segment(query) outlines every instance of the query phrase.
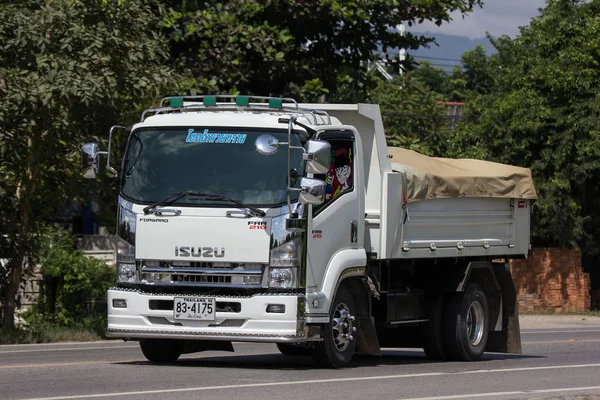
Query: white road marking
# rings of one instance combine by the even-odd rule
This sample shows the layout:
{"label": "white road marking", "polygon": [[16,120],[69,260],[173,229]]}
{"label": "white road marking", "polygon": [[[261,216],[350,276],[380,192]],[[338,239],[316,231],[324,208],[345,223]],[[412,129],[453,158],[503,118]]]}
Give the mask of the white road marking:
{"label": "white road marking", "polygon": [[0,345],[0,348],[9,347],[26,347],[49,346],[72,345],[91,345],[89,344],[113,343],[120,342],[120,340],[97,340],[99,341],[68,342],[64,342],[42,343],[18,344],[8,344]]}
{"label": "white road marking", "polygon": [[532,394],[555,393],[562,392],[572,392],[593,391],[600,390],[600,386],[593,386],[591,387],[561,388],[553,389],[537,389],[518,391],[497,392],[493,392],[473,394],[466,394],[442,396],[411,398],[406,398],[401,400],[442,400],[455,399],[474,398],[481,397],[485,398],[493,396],[509,396],[527,394],[531,395]]}
{"label": "white road marking", "polygon": [[85,347],[67,348],[45,349],[18,350],[0,351],[0,354],[14,353],[45,352],[73,351],[78,350],[85,350],[108,349],[119,349],[134,348],[138,348],[138,346],[124,345],[119,346],[107,346]]}
{"label": "white road marking", "polygon": [[353,382],[376,380],[439,376],[475,374],[476,373],[495,373],[555,369],[600,367],[600,364],[583,364],[581,365],[562,365],[538,367],[519,368],[484,370],[476,370],[457,372],[444,372],[413,374],[393,375],[361,377],[312,380],[261,383],[198,387],[171,389],[109,393],[62,396],[40,398],[28,399],[29,400],[48,400],[114,397],[170,393],[193,392],[230,389],[239,389],[261,387],[286,386],[310,384]]}
{"label": "white road marking", "polygon": [[538,344],[557,343],[571,343],[569,344],[578,343],[585,343],[596,342],[600,342],[600,339],[570,339],[566,340],[554,340],[540,341],[522,342],[522,344]]}
{"label": "white road marking", "polygon": [[549,331],[543,330],[538,330],[540,331],[534,330],[521,330],[521,335],[532,334],[540,334],[561,333],[589,333],[600,332],[600,329],[591,329],[589,330],[547,330]]}

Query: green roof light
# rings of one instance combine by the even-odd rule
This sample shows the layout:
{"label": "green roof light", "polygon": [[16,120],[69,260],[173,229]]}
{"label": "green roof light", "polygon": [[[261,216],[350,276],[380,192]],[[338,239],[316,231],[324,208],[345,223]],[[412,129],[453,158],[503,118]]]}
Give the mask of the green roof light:
{"label": "green roof light", "polygon": [[246,96],[237,96],[236,99],[236,106],[242,107],[243,106],[249,106],[249,98]]}
{"label": "green roof light", "polygon": [[183,107],[183,97],[173,97],[171,98],[170,99],[170,107]]}
{"label": "green roof light", "polygon": [[204,96],[203,99],[203,105],[207,107],[214,106],[216,106],[217,105],[216,96]]}
{"label": "green roof light", "polygon": [[278,98],[273,98],[269,99],[269,108],[278,109],[282,109],[283,107],[283,100]]}

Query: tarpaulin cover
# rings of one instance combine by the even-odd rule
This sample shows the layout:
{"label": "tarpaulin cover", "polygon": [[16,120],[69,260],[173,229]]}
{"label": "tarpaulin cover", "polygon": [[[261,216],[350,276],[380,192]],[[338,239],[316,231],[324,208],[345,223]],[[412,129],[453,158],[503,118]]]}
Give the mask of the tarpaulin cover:
{"label": "tarpaulin cover", "polygon": [[388,147],[388,151],[391,156],[392,170],[404,174],[406,202],[411,202],[428,199],[445,198],[481,198],[486,197],[537,200],[537,197],[530,169],[475,159],[453,159],[429,157],[410,150],[394,147]]}

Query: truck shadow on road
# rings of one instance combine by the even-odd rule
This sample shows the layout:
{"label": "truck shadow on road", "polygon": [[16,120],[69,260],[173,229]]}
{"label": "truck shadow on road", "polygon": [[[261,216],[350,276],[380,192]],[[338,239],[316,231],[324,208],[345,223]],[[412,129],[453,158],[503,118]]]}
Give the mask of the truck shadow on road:
{"label": "truck shadow on road", "polygon": [[[181,359],[174,363],[162,364],[155,364],[143,361],[117,363],[128,365],[166,366],[184,368],[211,368],[281,370],[312,370],[318,367],[310,356],[287,356],[276,353],[269,354],[236,355],[216,356],[189,356]],[[397,366],[428,364],[448,364],[452,362],[437,361],[428,359],[422,351],[416,350],[383,350],[381,357],[365,356],[355,356],[351,368],[364,367]],[[528,355],[492,353],[486,353],[481,361],[474,363],[476,365],[492,361],[518,359],[543,359],[547,357]]]}

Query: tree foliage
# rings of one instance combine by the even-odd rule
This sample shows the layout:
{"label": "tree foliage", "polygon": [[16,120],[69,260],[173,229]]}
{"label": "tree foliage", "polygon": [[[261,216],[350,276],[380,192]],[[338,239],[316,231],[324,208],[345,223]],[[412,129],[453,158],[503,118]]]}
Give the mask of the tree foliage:
{"label": "tree foliage", "polygon": [[371,101],[376,104],[380,104],[388,145],[410,149],[426,154],[439,156],[444,154],[447,140],[446,129],[445,108],[438,103],[444,99],[442,95],[435,92],[420,79],[410,74],[397,76],[392,82],[385,82],[381,81],[372,93]]}
{"label": "tree foliage", "polygon": [[418,68],[414,70],[413,76],[421,80],[424,84],[443,97],[445,101],[454,102],[463,102],[470,98],[479,94],[490,94],[493,81],[492,70],[489,65],[489,59],[483,46],[478,46],[474,49],[466,52],[461,57],[461,67],[455,66],[451,73],[447,73],[443,68],[435,67],[429,62],[420,60]]}
{"label": "tree foliage", "polygon": [[472,120],[463,126],[454,145],[455,155],[469,155],[527,167],[531,167],[540,199],[534,211],[533,229],[534,243],[538,245],[567,246],[581,246],[588,261],[600,254],[600,206],[598,198],[600,191],[600,131],[597,123],[600,110],[600,41],[596,33],[600,27],[600,21],[596,17],[600,12],[600,1],[564,0],[549,0],[542,14],[521,30],[521,35],[514,39],[503,37],[493,41],[499,53],[477,63],[478,67],[470,78],[479,92],[467,105]]}
{"label": "tree foliage", "polygon": [[368,61],[396,52],[400,48],[417,48],[432,42],[433,38],[409,34],[402,36],[394,29],[399,24],[406,21],[409,25],[429,19],[439,24],[449,20],[451,12],[466,13],[483,2],[479,0],[301,0],[265,0],[261,1],[231,0],[220,2],[190,0],[185,2],[173,1],[167,3],[171,11],[165,22],[171,45],[171,54],[180,68],[186,71],[192,87],[201,92],[240,92],[252,94],[296,96],[306,101],[313,101],[325,94],[328,101],[363,101],[369,90],[375,86],[374,78],[365,67]]}
{"label": "tree foliage", "polygon": [[76,239],[68,233],[60,230],[56,231],[49,230],[42,238],[37,256],[38,262],[42,265],[41,270],[43,278],[43,291],[33,307],[25,317],[26,321],[33,325],[48,322],[58,326],[104,329],[104,317],[106,292],[115,280],[115,270],[99,260],[87,257],[82,251],[76,249]]}
{"label": "tree foliage", "polygon": [[41,224],[46,221],[63,199],[76,197],[82,185],[78,165],[78,148],[85,139],[105,134],[110,123],[117,120],[123,109],[134,110],[137,104],[149,102],[169,85],[174,75],[164,64],[167,58],[166,40],[160,35],[162,7],[156,2],[137,0],[55,0],[50,2],[14,1],[0,5],[0,144],[0,195],[3,203],[11,205],[10,212],[1,219],[0,231],[7,236],[9,244],[9,277],[4,287],[4,326],[8,328],[13,324],[14,301],[27,255],[35,252],[33,239]]}

